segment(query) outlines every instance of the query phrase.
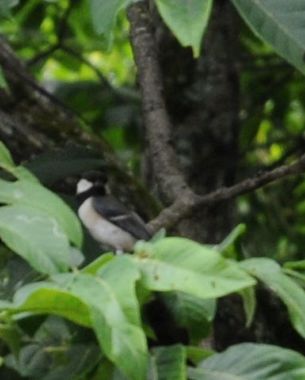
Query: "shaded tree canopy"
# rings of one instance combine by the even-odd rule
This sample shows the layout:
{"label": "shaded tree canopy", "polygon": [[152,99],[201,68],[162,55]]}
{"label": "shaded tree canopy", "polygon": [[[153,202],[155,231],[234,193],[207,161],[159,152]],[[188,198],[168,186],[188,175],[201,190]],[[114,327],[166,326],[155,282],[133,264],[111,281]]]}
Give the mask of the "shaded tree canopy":
{"label": "shaded tree canopy", "polygon": [[[273,375],[268,365],[279,355],[278,379],[290,365],[287,379],[297,379],[297,370],[305,377],[304,264],[303,260],[305,208],[303,174],[305,170],[304,141],[305,111],[304,97],[305,7],[302,2],[234,0],[156,0],[152,1],[74,0],[52,1],[22,0],[0,1],[0,157],[1,177],[0,181],[1,293],[4,329],[0,334],[1,376],[14,379],[160,379],[212,379],[213,371],[228,372],[230,358],[245,357],[231,370],[242,377],[251,370],[242,366],[251,355],[266,355],[266,363],[255,362],[256,369],[266,366],[266,380]],[[111,191],[144,219],[155,238],[152,242],[139,242],[133,255],[118,257],[109,254],[109,247],[101,247],[82,229],[76,216],[75,183],[82,173],[92,169],[107,171]],[[39,222],[29,230],[22,223],[20,215]],[[50,232],[53,221],[62,235],[59,239]],[[219,356],[212,349],[221,351],[230,347]]]}

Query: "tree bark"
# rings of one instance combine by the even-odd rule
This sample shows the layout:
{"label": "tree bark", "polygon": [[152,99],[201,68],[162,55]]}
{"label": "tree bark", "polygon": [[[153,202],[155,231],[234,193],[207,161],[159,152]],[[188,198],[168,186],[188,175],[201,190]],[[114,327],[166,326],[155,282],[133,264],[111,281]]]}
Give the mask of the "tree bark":
{"label": "tree bark", "polygon": [[[202,54],[198,60],[193,59],[190,51],[180,47],[176,41],[168,32],[165,26],[158,22],[156,32],[158,38],[160,58],[165,86],[165,95],[170,115],[174,125],[174,140],[181,164],[189,183],[196,193],[205,194],[223,186],[229,186],[234,182],[238,163],[238,143],[239,123],[238,119],[239,105],[239,87],[238,68],[239,56],[238,19],[230,3],[225,0],[219,0],[214,3],[213,12],[203,44]],[[207,243],[216,243],[222,240],[232,228],[234,219],[234,201],[230,200],[202,210],[180,223],[179,230],[182,235]]]}

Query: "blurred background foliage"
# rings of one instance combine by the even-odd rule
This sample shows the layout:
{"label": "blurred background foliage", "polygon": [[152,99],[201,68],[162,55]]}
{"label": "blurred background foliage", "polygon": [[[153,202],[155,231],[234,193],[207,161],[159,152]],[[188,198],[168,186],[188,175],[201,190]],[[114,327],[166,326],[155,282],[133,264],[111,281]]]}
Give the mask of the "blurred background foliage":
{"label": "blurred background foliage", "polygon": [[[241,82],[241,99],[240,118],[241,122],[240,141],[240,163],[242,176],[248,176],[266,169],[271,169],[279,165],[291,162],[304,153],[305,143],[305,124],[304,97],[305,85],[303,75],[293,68],[274,53],[271,48],[260,41],[245,26],[242,31],[241,40],[243,49],[242,53]],[[247,224],[247,233],[245,237],[245,253],[250,256],[267,256],[275,258],[281,262],[291,259],[300,259],[304,257],[305,188],[303,175],[296,178],[286,179],[272,186],[263,188],[254,193],[240,198],[238,203],[239,217]]]}
{"label": "blurred background foliage", "polygon": [[[113,148],[124,165],[138,177],[142,177],[143,143],[140,96],[137,84],[136,72],[129,40],[129,26],[124,12],[120,13],[110,42],[95,34],[93,29],[90,14],[89,0],[4,0],[0,0],[0,11],[9,1],[13,8],[5,15],[1,12],[0,33],[7,38],[12,47],[41,85],[81,118],[87,131],[95,136],[102,136]],[[239,79],[240,83],[240,105],[239,168],[237,181],[294,160],[305,151],[305,92],[304,77],[275,54],[271,48],[256,38],[246,25],[242,25],[240,36]],[[237,239],[233,249],[228,249],[227,255],[244,257],[265,256],[274,258],[282,262],[302,259],[304,255],[305,239],[305,184],[302,176],[284,180],[255,192],[238,198],[235,224],[246,224],[246,232],[240,227],[241,237]],[[38,317],[23,321],[18,328],[19,336],[12,337],[11,331],[5,331],[0,327],[0,337],[9,343],[17,341],[22,348],[19,362],[11,355],[8,367],[16,371],[1,367],[1,378],[19,379],[16,372],[27,378],[48,380],[76,376],[80,379],[94,378],[89,373],[98,361],[99,351],[94,337],[89,330],[75,326],[59,318],[51,317],[46,319]],[[24,284],[37,280],[37,273],[5,247],[1,245],[0,298],[9,298]],[[55,163],[46,164],[54,155],[46,153],[44,157],[30,163],[28,167],[49,168],[38,178],[51,187],[56,178],[56,166],[66,158],[62,154]],[[100,253],[100,248],[87,238],[84,251],[90,261]],[[76,152],[74,167],[91,159]],[[177,114],[193,108],[191,104],[182,107]],[[7,347],[0,343],[1,355],[7,352]],[[100,160],[93,156],[90,161],[96,160],[96,165],[100,165]],[[181,95],[177,90],[174,95],[180,100]],[[72,162],[72,153],[66,150],[67,154]],[[191,96],[183,101],[192,103]],[[184,103],[173,101],[174,105]]]}
{"label": "blurred background foliage", "polygon": [[27,62],[27,66],[39,81],[51,92],[65,104],[85,120],[87,125],[91,125],[91,132],[102,136],[109,141],[120,157],[132,168],[137,167],[139,150],[138,128],[139,102],[139,95],[134,88],[135,72],[131,49],[128,39],[128,26],[127,21],[123,14],[119,15],[119,19],[113,34],[113,41],[106,41],[94,33],[89,12],[89,2],[77,0],[70,2],[65,0],[57,1],[48,1],[26,0],[20,1],[19,5],[13,8],[10,16],[0,20],[0,30],[9,40],[16,52]]}
{"label": "blurred background foliage", "polygon": [[[90,17],[88,0],[51,0],[47,1],[33,0],[21,0],[18,5],[12,8],[10,14],[0,20],[0,32],[6,36],[15,50],[38,80],[51,92],[86,121],[91,133],[102,136],[108,141],[125,164],[138,176],[141,172],[141,148],[143,138],[140,127],[140,97],[137,89],[135,68],[128,38],[128,23],[124,13],[120,14],[111,41],[106,41],[94,33]],[[276,55],[271,48],[259,41],[247,27],[242,25],[240,37],[241,46],[240,57],[240,140],[239,180],[280,164],[291,162],[303,152],[305,147],[304,133],[305,129],[305,88],[303,76]],[[302,177],[285,180],[277,184],[239,198],[236,223],[244,222],[248,228],[241,242],[243,256],[269,256],[283,261],[303,258],[305,238],[305,187]]]}

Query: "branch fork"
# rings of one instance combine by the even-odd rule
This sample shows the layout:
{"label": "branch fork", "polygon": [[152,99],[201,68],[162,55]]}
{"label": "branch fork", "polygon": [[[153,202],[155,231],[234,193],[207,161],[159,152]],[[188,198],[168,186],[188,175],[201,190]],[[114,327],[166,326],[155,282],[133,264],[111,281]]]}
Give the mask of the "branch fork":
{"label": "branch fork", "polygon": [[128,10],[128,16],[130,24],[131,40],[136,63],[138,70],[138,75],[141,92],[145,131],[147,136],[148,146],[152,160],[153,169],[159,189],[165,197],[165,203],[170,205],[161,211],[159,215],[148,224],[152,231],[156,231],[163,227],[170,228],[193,212],[203,207],[234,198],[238,196],[255,190],[285,177],[305,173],[305,155],[302,155],[295,163],[280,166],[272,170],[244,180],[230,187],[223,187],[204,195],[196,194],[187,184],[179,167],[175,151],[171,143],[171,132],[173,128],[167,111],[163,93],[163,83],[155,39],[154,30],[149,11],[147,1],[139,1],[131,5]]}

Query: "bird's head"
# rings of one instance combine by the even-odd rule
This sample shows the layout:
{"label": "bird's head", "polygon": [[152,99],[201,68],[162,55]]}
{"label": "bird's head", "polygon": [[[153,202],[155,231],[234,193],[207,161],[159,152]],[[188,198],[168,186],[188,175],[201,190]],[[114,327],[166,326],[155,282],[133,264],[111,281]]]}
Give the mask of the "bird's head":
{"label": "bird's head", "polygon": [[77,196],[87,195],[88,196],[101,195],[105,195],[107,190],[106,191],[107,185],[107,178],[105,174],[105,173],[97,171],[90,171],[85,173],[84,173],[79,181],[77,182],[76,191]]}

